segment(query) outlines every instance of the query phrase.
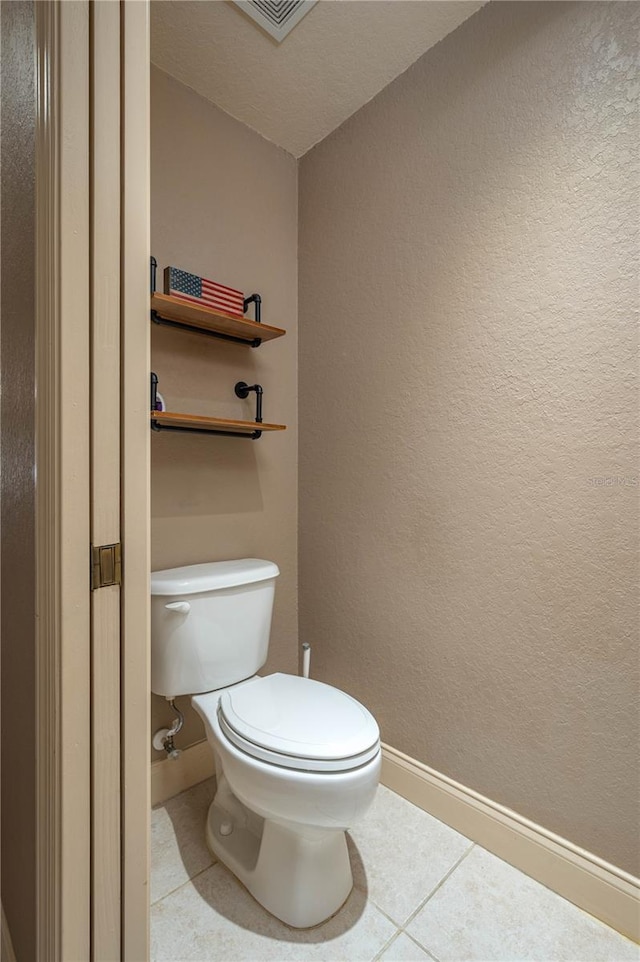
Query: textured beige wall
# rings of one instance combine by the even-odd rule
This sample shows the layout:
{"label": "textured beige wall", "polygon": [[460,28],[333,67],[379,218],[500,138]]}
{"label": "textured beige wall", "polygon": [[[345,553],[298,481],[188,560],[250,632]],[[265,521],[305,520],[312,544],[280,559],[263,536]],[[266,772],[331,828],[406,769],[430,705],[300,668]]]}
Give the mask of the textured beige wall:
{"label": "textured beige wall", "polygon": [[[251,419],[254,415],[255,396],[243,402],[235,397],[234,386],[239,379],[264,385],[264,419],[287,424],[287,431],[254,442],[242,439],[171,434],[152,435],[152,569],[249,556],[273,560],[280,566],[268,669],[297,671],[297,169],[295,159],[154,67],[151,82],[151,245],[160,269],[171,264],[263,297],[263,322],[287,328],[287,336],[256,349],[152,326],[152,364],[169,409]],[[183,697],[179,703],[187,712],[187,726],[178,743],[183,747],[205,736],[202,724]],[[171,721],[171,714],[163,700],[153,697],[152,730]]]}
{"label": "textured beige wall", "polygon": [[0,113],[1,137],[1,180],[0,381],[2,398],[0,408],[0,530],[1,730],[2,790],[1,794],[2,902],[17,957],[21,960],[35,959],[36,860],[35,849],[35,495],[34,459],[35,269],[35,98],[34,75],[34,15],[32,2],[5,2],[0,5],[2,75]]}
{"label": "textured beige wall", "polygon": [[300,613],[300,638],[313,644],[313,673],[361,698],[377,715],[385,741],[628,870],[638,872],[638,718],[637,325],[638,291],[638,38],[640,7],[631,3],[502,3],[489,4],[431,51],[301,161],[300,177]]}

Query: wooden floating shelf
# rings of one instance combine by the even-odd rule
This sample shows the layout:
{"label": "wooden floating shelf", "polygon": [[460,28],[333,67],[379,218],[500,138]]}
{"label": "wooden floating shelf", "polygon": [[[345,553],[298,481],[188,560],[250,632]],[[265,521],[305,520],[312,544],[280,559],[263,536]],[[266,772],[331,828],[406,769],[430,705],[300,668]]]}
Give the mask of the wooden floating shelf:
{"label": "wooden floating shelf", "polygon": [[270,431],[279,431],[287,429],[285,425],[229,419],[163,411],[150,411],[150,421],[156,421],[161,426],[191,428],[202,430],[222,431],[240,434],[251,434],[257,431],[265,432]]}
{"label": "wooden floating shelf", "polygon": [[[200,331],[243,340],[250,344],[257,340],[266,341],[286,335],[286,330],[247,319],[235,317],[212,309],[191,304],[174,296],[155,293],[151,294],[151,310],[156,312],[160,317],[176,324],[187,326],[195,331]],[[282,425],[270,428],[264,427],[264,430],[282,429]]]}

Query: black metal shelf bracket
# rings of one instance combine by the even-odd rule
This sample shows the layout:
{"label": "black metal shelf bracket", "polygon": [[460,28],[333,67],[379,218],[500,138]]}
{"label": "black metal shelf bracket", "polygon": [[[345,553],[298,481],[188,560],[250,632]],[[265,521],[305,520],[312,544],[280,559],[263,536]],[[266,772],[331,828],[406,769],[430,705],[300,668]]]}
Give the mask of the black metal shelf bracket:
{"label": "black metal shelf bracket", "polygon": [[191,426],[190,427],[173,425],[160,424],[159,422],[152,420],[151,425],[152,430],[156,432],[166,432],[198,434],[229,437],[242,438],[252,440],[258,440],[262,435],[262,431],[258,430],[250,432],[237,432]]}
{"label": "black metal shelf bracket", "polygon": [[173,328],[193,334],[210,337],[230,342],[252,347],[259,347],[262,342],[262,338],[254,338],[250,340],[236,336],[214,331],[198,328],[176,321],[168,319],[162,316],[156,310],[151,310],[151,320],[156,324]]}
{"label": "black metal shelf bracket", "polygon": [[254,303],[255,307],[254,312],[254,319],[255,323],[261,323],[261,294],[253,293],[243,300],[243,312],[246,313],[250,304]]}
{"label": "black metal shelf bracket", "polygon": [[246,399],[251,391],[256,392],[256,412],[255,419],[256,423],[261,423],[263,419],[262,414],[262,407],[263,389],[261,385],[257,384],[249,386],[246,382],[240,381],[235,384],[235,392],[236,396],[242,399]]}
{"label": "black metal shelf bracket", "polygon": [[[168,425],[151,418],[151,429],[156,432],[166,431],[178,433],[192,433],[230,437],[235,437],[256,440],[263,436],[259,426],[262,422],[262,402],[263,390],[260,385],[249,386],[244,382],[238,382],[235,387],[235,394],[241,398],[247,398],[250,391],[256,391],[256,430],[247,432],[191,426]],[[150,382],[151,386],[150,407],[151,412],[158,411],[158,376],[151,371]]]}
{"label": "black metal shelf bracket", "polygon": [[157,396],[158,388],[158,378],[156,373],[151,371],[150,379],[151,387],[150,406],[150,410],[153,412],[158,410],[158,400]]}

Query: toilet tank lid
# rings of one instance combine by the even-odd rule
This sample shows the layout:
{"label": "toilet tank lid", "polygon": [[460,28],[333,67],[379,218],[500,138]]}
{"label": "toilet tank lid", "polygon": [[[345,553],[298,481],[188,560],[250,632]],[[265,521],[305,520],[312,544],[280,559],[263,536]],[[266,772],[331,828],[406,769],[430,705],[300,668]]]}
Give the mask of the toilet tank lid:
{"label": "toilet tank lid", "polygon": [[258,559],[239,559],[230,561],[211,562],[155,571],[151,572],[151,594],[163,596],[186,595],[245,585],[275,578],[279,575],[279,568],[274,562]]}

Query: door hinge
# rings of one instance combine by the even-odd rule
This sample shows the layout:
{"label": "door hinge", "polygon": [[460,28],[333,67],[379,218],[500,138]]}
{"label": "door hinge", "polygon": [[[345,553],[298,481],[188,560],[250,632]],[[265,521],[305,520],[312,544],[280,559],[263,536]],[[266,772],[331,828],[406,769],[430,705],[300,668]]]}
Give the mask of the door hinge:
{"label": "door hinge", "polygon": [[91,590],[113,585],[120,585],[122,581],[121,543],[98,546],[91,546]]}

